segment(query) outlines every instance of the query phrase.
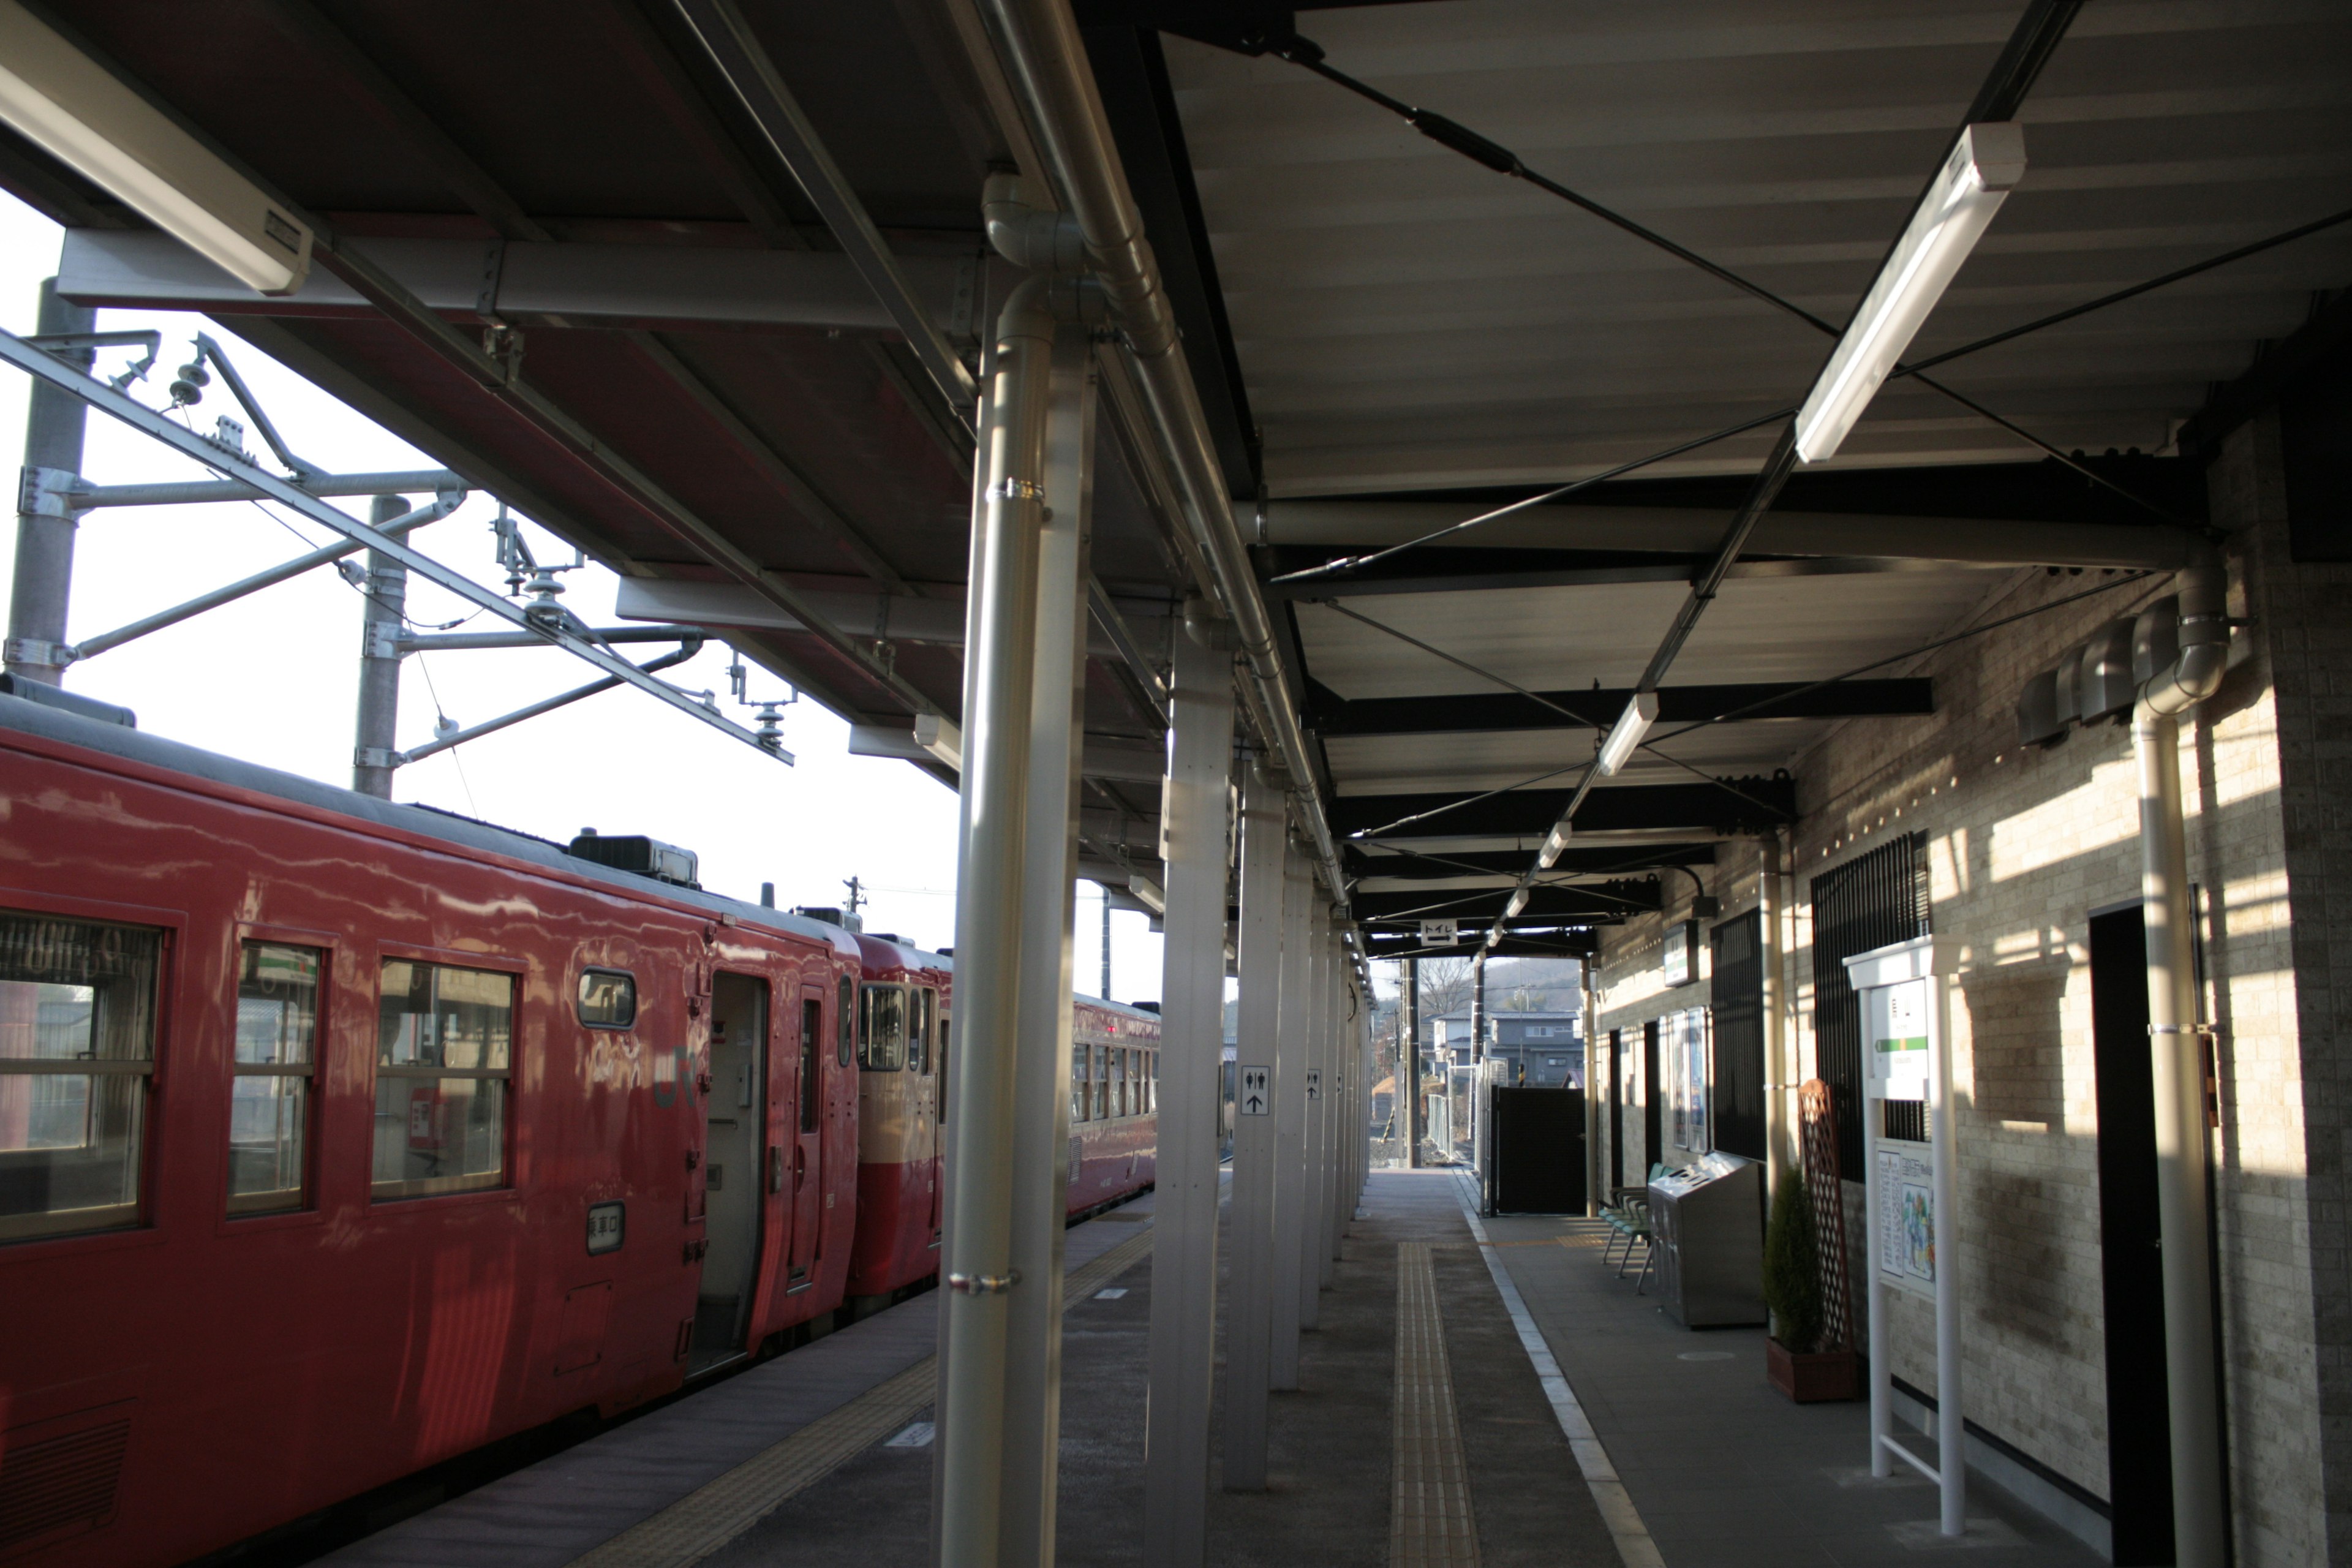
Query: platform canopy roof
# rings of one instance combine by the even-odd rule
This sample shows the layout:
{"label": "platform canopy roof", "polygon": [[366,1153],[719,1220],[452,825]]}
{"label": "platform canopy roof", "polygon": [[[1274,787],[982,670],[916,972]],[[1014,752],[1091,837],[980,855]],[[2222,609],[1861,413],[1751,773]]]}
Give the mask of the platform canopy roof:
{"label": "platform canopy roof", "polygon": [[[1244,513],[1371,951],[1417,952],[1423,918],[1495,919],[1759,470],[1963,122],[2002,102],[2024,129],[2028,172],[1914,345],[1916,361],[2352,208],[2352,10],[2319,0],[2040,0],[1449,1],[1289,10],[1223,0],[1076,0],[1089,67],[1173,302],[1223,476]],[[534,402],[469,372],[427,325],[320,272],[290,300],[247,293],[28,143],[0,132],[0,182],[71,227],[62,287],[81,300],[203,309],[627,576],[649,616],[709,623],[829,707],[886,732],[958,714],[971,451],[966,423],[853,266],[835,230],[671,1],[49,0],[59,26],[398,281],[414,308],[497,346]],[[1788,482],[1664,679],[1654,743],[1579,808],[1574,846],[1513,921],[1505,952],[1576,952],[1591,925],[1652,908],[1725,837],[1772,831],[1806,801],[1807,757],[1874,719],[2013,696],[1937,689],[1905,654],[1969,626],[2019,571],[2074,572],[2085,588],[2173,565],[2204,513],[2200,459],[2258,380],[2344,334],[2352,225],[2326,228],[2134,298],[1890,383],[1836,458]],[[971,356],[1013,274],[984,254],[979,187],[1028,147],[975,0],[738,1],[744,23],[951,345]],[[1117,416],[1100,433],[1084,829],[1094,869],[1152,871],[1160,721],[1153,686],[1186,580],[1169,511]],[[1357,569],[1313,572],[1577,479],[1576,493]],[[1475,161],[1398,111],[1442,115],[1580,200]],[[745,564],[791,584],[823,624],[803,624],[744,590]],[[1602,479],[1613,469],[1748,421],[1754,427]],[[2055,47],[2020,66],[2019,39],[2038,25]]]}

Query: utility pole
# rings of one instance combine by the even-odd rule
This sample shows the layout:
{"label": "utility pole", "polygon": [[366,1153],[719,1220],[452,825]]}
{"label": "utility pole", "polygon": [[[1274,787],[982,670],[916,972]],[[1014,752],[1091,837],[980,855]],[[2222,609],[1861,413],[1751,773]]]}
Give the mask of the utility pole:
{"label": "utility pole", "polygon": [[1110,889],[1102,885],[1100,984],[1099,995],[1106,1001],[1112,999],[1111,915],[1112,911]]}
{"label": "utility pole", "polygon": [[[23,469],[20,483],[13,586],[5,656],[8,674],[54,686],[63,684],[59,649],[64,648],[78,520],[69,497],[82,464],[87,404],[70,393],[35,377],[30,392]],[[59,298],[53,277],[41,283],[37,330],[41,336],[93,331],[95,311]],[[68,361],[87,370],[95,355],[90,350],[68,353]]]}
{"label": "utility pole", "polygon": [[861,879],[855,875],[843,883],[848,893],[845,912],[847,919],[846,929],[856,932],[863,928],[858,917],[858,911],[866,900]]}
{"label": "utility pole", "polygon": [[1400,1082],[1408,1096],[1408,1168],[1417,1169],[1422,1167],[1421,1147],[1424,1116],[1422,1089],[1419,959],[1404,960],[1404,981],[1400,1045]]}
{"label": "utility pole", "polygon": [[[363,605],[362,635],[352,787],[357,793],[390,800],[397,762],[397,720],[407,572],[404,564],[373,549],[368,552]],[[405,501],[397,495],[381,495],[372,500],[370,523],[379,529],[408,510]]]}

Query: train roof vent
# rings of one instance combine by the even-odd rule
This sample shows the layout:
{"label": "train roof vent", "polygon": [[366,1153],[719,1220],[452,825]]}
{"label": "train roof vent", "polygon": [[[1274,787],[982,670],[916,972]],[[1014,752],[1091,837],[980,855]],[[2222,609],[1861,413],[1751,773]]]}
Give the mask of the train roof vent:
{"label": "train roof vent", "polygon": [[566,852],[577,858],[698,890],[698,858],[694,852],[641,836],[605,836],[586,828],[569,844]]}
{"label": "train roof vent", "polygon": [[853,934],[862,931],[862,919],[855,914],[846,915],[837,907],[800,906],[790,911],[796,916],[840,927]]}
{"label": "train roof vent", "polygon": [[95,700],[83,694],[11,674],[0,674],[0,692],[85,718],[136,730],[136,716],[131,709]]}

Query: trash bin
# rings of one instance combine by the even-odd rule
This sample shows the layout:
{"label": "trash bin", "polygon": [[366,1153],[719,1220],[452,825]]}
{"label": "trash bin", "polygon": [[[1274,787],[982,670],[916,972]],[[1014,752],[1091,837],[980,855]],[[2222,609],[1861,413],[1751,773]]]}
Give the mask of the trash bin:
{"label": "trash bin", "polygon": [[1768,1317],[1761,1297],[1762,1238],[1762,1164],[1720,1152],[1706,1154],[1689,1167],[1651,1182],[1647,1191],[1664,1310],[1686,1328],[1762,1325]]}

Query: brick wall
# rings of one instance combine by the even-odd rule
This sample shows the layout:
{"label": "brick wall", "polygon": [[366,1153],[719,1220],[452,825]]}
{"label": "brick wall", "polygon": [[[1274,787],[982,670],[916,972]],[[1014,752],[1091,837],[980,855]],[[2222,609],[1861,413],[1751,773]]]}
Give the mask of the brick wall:
{"label": "brick wall", "polygon": [[[1927,834],[1934,931],[1961,950],[1949,1007],[1959,1166],[1958,1227],[1968,1417],[2096,1496],[2107,1496],[2104,1331],[2087,933],[2089,911],[2139,897],[2137,788],[2126,727],[2081,729],[2048,751],[2016,744],[2012,702],[2023,681],[2113,616],[2136,611],[2170,590],[2161,578],[2124,584],[1932,655],[1916,670],[1936,679],[1935,715],[1847,723],[1797,763],[1801,818],[1792,836],[1791,1044],[1800,1078],[1812,1072],[1808,879],[1902,832]],[[2331,1514],[2352,1509],[2352,1482],[2328,1488],[2326,1473],[2352,1479],[2352,1394],[2339,1361],[2352,1324],[2352,1234],[2347,1234],[2346,1186],[2352,1180],[2351,1069],[2336,1061],[2352,992],[2345,945],[2329,932],[2352,912],[2352,621],[2342,569],[2287,568],[2255,428],[2215,468],[2215,519],[2231,530],[2232,613],[2244,613],[2249,574],[2261,625],[2237,635],[2223,689],[2180,733],[2191,876],[2201,888],[2208,1016],[2222,1026],[2223,1128],[2214,1135],[2234,1518],[2243,1565],[2323,1561]],[[1706,1001],[1705,982],[1665,993],[1655,975],[1659,931],[1674,910],[1604,933],[1598,1027],[1638,1031],[1642,1020]],[[1932,1307],[1898,1295],[1890,1308],[1895,1374],[1934,1390]],[[2102,584],[2101,574],[2012,576],[1979,605],[1971,622],[2036,609]],[[1764,859],[1756,846],[1725,846],[1708,879],[1728,918],[1758,904]],[[2322,1421],[2315,1310],[2337,1388]],[[2306,1163],[2326,1222],[2315,1240]],[[1834,579],[1843,593],[1867,594],[1868,579]]]}

